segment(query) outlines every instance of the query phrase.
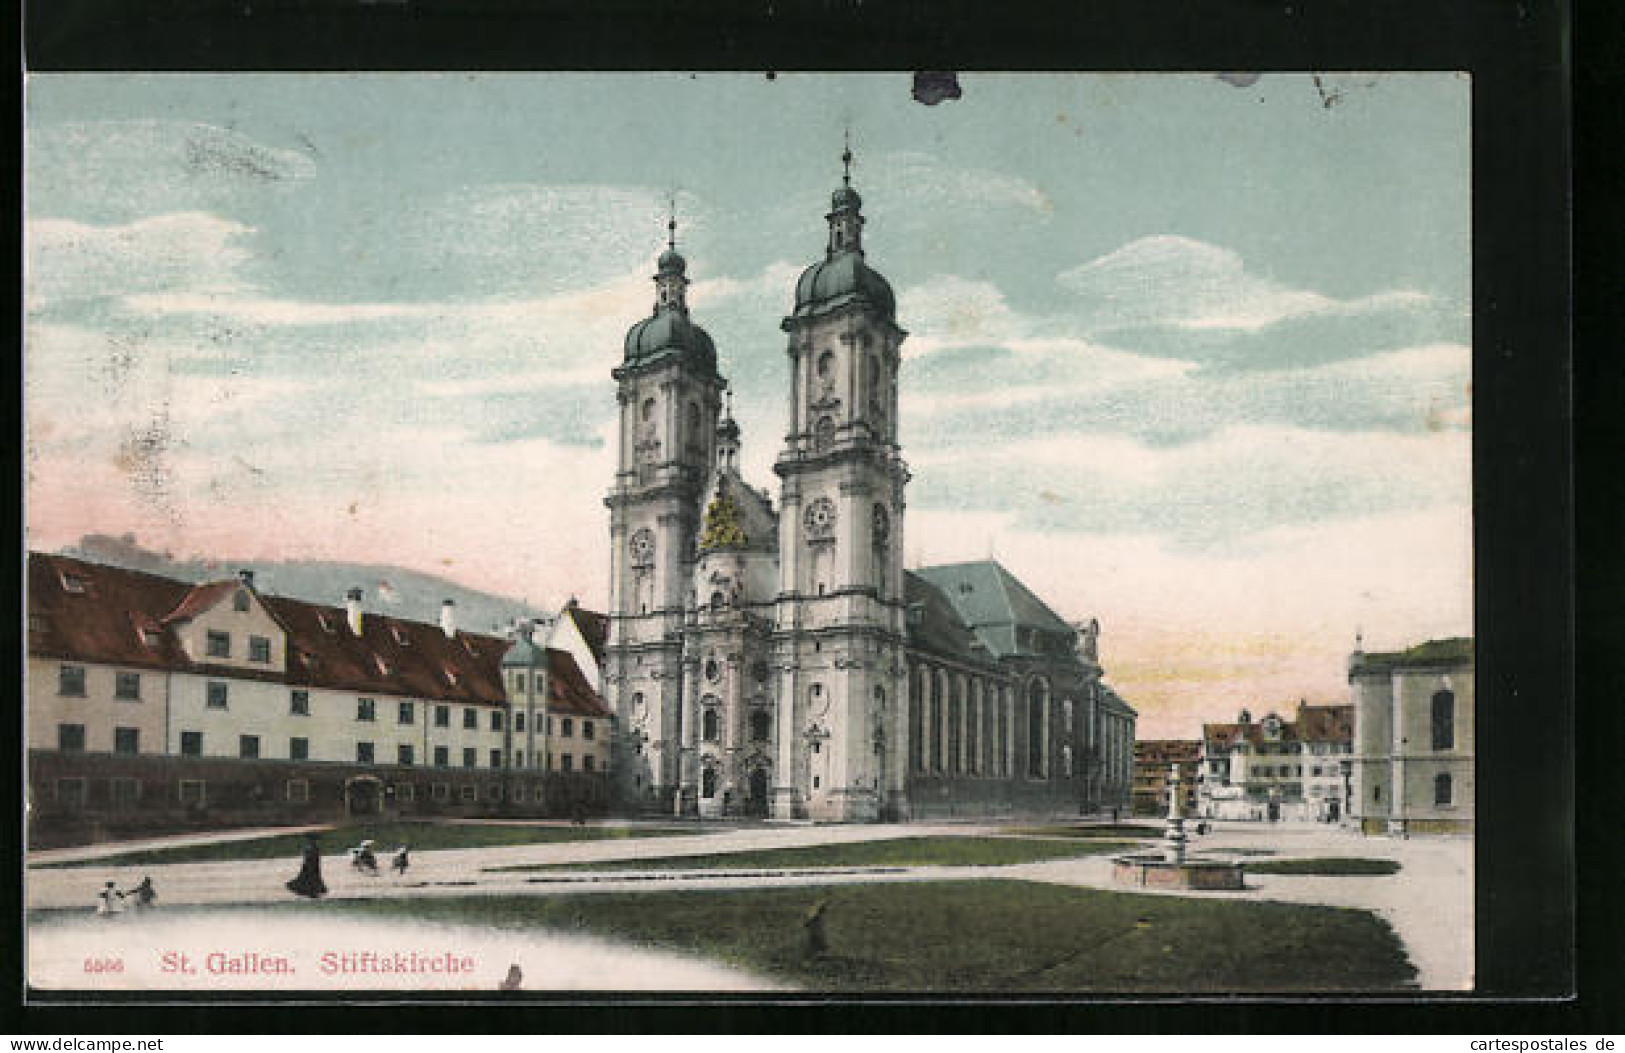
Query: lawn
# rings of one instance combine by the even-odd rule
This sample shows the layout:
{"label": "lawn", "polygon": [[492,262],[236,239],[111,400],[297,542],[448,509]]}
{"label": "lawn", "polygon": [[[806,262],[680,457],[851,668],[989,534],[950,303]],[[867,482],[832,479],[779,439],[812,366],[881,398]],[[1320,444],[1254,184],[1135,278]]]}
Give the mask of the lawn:
{"label": "lawn", "polygon": [[[323,854],[340,853],[366,838],[374,839],[377,850],[386,854],[404,843],[416,851],[690,835],[698,832],[694,829],[657,827],[543,826],[487,824],[385,823],[338,827],[317,834]],[[297,860],[305,842],[304,834],[285,834],[247,840],[179,845],[165,848],[138,850],[95,859],[43,864],[39,868],[53,868],[120,865],[147,865],[257,859]]]}
{"label": "lawn", "polygon": [[1399,863],[1393,860],[1350,857],[1346,858],[1331,857],[1273,860],[1246,863],[1247,873],[1329,876],[1377,876],[1390,875],[1399,871],[1401,867]]}
{"label": "lawn", "polygon": [[531,864],[484,868],[489,871],[736,869],[747,870],[816,867],[881,866],[995,866],[1069,858],[1130,849],[1132,843],[1103,841],[1088,843],[1060,840],[1047,841],[992,837],[923,836],[886,840],[726,853],[687,855],[593,863]]}
{"label": "lawn", "polygon": [[[1019,881],[987,880],[621,894],[471,897],[292,904],[273,909],[330,912],[448,923],[586,933],[692,953],[795,984],[810,991],[971,993],[1144,992],[1228,993],[1389,991],[1414,987],[1415,972],[1389,925],[1368,912],[1326,907],[1207,900],[1083,889]],[[810,956],[805,947],[805,920],[817,903],[823,903],[828,951]]]}
{"label": "lawn", "polygon": [[1005,833],[1046,837],[1092,838],[1160,838],[1164,832],[1162,828],[1140,824],[1077,824],[1011,828]]}

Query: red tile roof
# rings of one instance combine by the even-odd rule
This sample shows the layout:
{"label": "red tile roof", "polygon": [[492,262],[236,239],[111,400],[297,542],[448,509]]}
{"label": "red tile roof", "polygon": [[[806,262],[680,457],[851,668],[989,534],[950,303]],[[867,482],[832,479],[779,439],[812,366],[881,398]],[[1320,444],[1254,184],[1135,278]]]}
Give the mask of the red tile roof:
{"label": "red tile roof", "polygon": [[1193,762],[1199,759],[1202,743],[1196,740],[1139,740],[1134,743],[1134,756],[1136,763],[1147,764],[1165,764],[1179,762]]}
{"label": "red tile roof", "polygon": [[549,708],[551,712],[597,718],[608,718],[612,715],[590,684],[572,655],[566,651],[549,648],[547,652],[549,663]]}
{"label": "red tile roof", "polygon": [[[504,639],[460,632],[448,639],[438,626],[367,613],[359,637],[350,632],[344,609],[255,593],[287,634],[286,673],[262,672],[193,661],[185,654],[169,626],[181,618],[194,617],[241,586],[236,580],[194,585],[152,574],[101,565],[56,555],[30,552],[28,571],[29,653],[43,657],[276,681],[308,686],[414,697],[428,700],[495,704],[505,700],[499,662],[508,645]],[[69,591],[63,578],[78,578],[84,592]],[[142,629],[158,631],[153,645],[144,644]],[[592,695],[578,669],[573,676]],[[333,631],[321,627],[324,616]],[[572,700],[580,689],[571,687]]]}
{"label": "red tile roof", "polygon": [[596,662],[603,668],[605,661],[605,652],[609,629],[609,616],[572,604],[568,610]]}
{"label": "red tile roof", "polygon": [[[1352,742],[1353,705],[1337,705],[1315,706],[1299,702],[1296,721],[1281,721],[1280,742]],[[1244,741],[1251,746],[1265,741],[1262,719],[1245,723],[1211,723],[1203,725],[1203,738],[1209,749],[1228,751]]]}

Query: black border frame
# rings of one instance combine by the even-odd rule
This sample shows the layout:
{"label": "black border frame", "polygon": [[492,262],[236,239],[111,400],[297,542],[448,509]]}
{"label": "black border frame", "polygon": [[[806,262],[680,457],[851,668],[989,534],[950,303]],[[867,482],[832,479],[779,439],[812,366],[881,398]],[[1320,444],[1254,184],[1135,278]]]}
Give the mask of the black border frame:
{"label": "black border frame", "polygon": [[[292,1011],[270,1005],[29,1007],[7,1026],[23,1033],[405,1030],[895,1032],[1159,1031],[1164,1032],[1569,1031],[1623,1027],[1617,998],[1621,913],[1596,910],[1619,896],[1605,868],[1580,869],[1577,858],[1617,852],[1621,764],[1620,679],[1575,738],[1574,488],[1571,467],[1572,383],[1619,381],[1596,357],[1570,372],[1570,9],[1565,0],[1109,0],[978,3],[971,0],[693,0],[679,5],[643,0],[170,0],[24,0],[25,63],[31,71],[676,69],[680,70],[1468,70],[1473,77],[1475,482],[1480,773],[1478,784],[1479,997],[1447,1000],[960,1001],[950,1004],[909,999],[797,1003],[525,1004],[521,1014],[487,1001],[467,1015],[429,1006],[329,1004]],[[1586,608],[1625,628],[1606,589],[1591,594]],[[1603,656],[1619,636],[1600,630],[1584,639]],[[1575,820],[1577,770],[1587,775],[1577,836]],[[1617,67],[1594,76],[1603,89],[1619,87]],[[1614,544],[1623,533],[1601,528],[1586,540]],[[18,887],[6,886],[0,908],[18,909]],[[16,845],[20,809],[10,810],[5,832]],[[1586,928],[1576,928],[1576,893],[1589,910]],[[21,752],[3,759],[16,787]],[[3,955],[20,963],[20,932]],[[22,640],[7,655],[20,677]],[[1604,571],[1604,587],[1625,581]]]}

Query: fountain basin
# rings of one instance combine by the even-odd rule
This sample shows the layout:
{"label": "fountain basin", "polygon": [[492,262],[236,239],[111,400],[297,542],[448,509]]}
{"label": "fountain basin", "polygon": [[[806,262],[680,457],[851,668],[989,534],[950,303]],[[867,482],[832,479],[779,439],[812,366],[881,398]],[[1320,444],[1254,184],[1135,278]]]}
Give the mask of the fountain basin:
{"label": "fountain basin", "polygon": [[1176,862],[1161,854],[1132,854],[1113,858],[1115,883],[1142,887],[1202,890],[1239,890],[1244,888],[1244,866],[1243,862],[1187,858]]}

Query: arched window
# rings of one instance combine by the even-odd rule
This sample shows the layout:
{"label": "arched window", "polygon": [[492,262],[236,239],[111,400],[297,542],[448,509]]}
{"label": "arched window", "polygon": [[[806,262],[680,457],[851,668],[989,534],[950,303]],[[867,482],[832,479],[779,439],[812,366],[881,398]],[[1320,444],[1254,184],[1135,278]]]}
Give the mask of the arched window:
{"label": "arched window", "polygon": [[955,675],[950,681],[948,718],[949,722],[948,735],[948,769],[957,775],[962,769],[961,757],[962,737],[962,693],[961,689],[962,679]]}
{"label": "arched window", "polygon": [[717,782],[717,776],[714,768],[706,767],[702,773],[702,796],[707,799],[712,799],[716,796]]}
{"label": "arched window", "polygon": [[1453,801],[1453,783],[1451,775],[1447,773],[1440,773],[1434,777],[1434,804],[1440,806],[1452,805]]}
{"label": "arched window", "polygon": [[700,411],[697,403],[689,402],[687,409],[687,425],[686,438],[689,443],[697,445],[701,442]]}
{"label": "arched window", "polygon": [[654,398],[646,398],[641,405],[641,420],[646,423],[651,422],[653,418],[656,404]]}
{"label": "arched window", "polygon": [[770,735],[770,714],[765,710],[756,710],[751,714],[750,721],[751,740],[758,742],[764,742],[768,740]]}
{"label": "arched window", "polygon": [[1028,777],[1033,778],[1044,778],[1046,773],[1047,728],[1046,723],[1048,688],[1046,682],[1036,678],[1029,687],[1028,708]]}
{"label": "arched window", "polygon": [[717,710],[713,708],[709,708],[704,711],[702,718],[702,737],[704,741],[711,742],[717,741],[719,736],[719,716]]}
{"label": "arched window", "polygon": [[969,683],[967,696],[966,749],[967,762],[966,767],[968,774],[977,775],[983,773],[979,754],[981,743],[980,729],[982,714],[982,701],[979,681],[973,680]]}
{"label": "arched window", "polygon": [[826,350],[818,356],[816,364],[816,372],[819,379],[828,381],[833,379],[834,372],[835,356],[831,351]]}
{"label": "arched window", "polygon": [[909,696],[910,762],[912,770],[918,772],[924,770],[924,755],[925,733],[924,706],[922,685],[925,672],[917,665],[911,672],[909,679]]}
{"label": "arched window", "polygon": [[942,705],[942,675],[933,669],[929,674],[931,682],[930,713],[931,735],[931,746],[930,753],[932,770],[940,770],[943,766],[943,749],[944,737]]}
{"label": "arched window", "polygon": [[1432,697],[1431,715],[1432,749],[1437,750],[1446,750],[1453,749],[1455,745],[1454,727],[1455,697],[1452,691],[1446,689],[1435,693]]}
{"label": "arched window", "polygon": [[725,601],[724,594],[719,590],[712,593],[709,600],[709,607],[713,612],[722,610],[725,605]]}

